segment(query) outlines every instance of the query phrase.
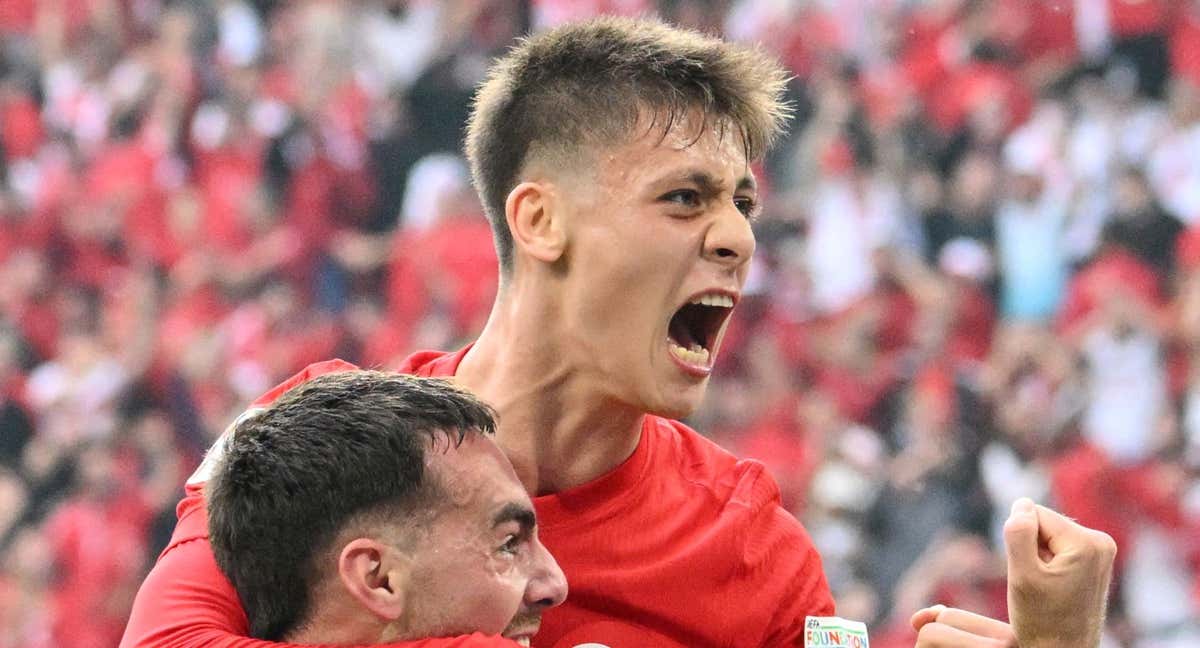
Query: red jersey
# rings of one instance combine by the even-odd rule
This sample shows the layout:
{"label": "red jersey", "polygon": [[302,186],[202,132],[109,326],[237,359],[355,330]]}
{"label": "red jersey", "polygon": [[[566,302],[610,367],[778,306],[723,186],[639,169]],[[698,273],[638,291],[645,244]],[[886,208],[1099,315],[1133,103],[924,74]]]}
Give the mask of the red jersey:
{"label": "red jersey", "polygon": [[[547,611],[532,644],[542,648],[569,648],[588,644],[618,647],[800,646],[806,615],[831,615],[834,607],[816,550],[800,524],[780,506],[777,486],[758,462],[739,460],[679,422],[647,415],[637,450],[619,468],[585,485],[534,499],[542,541],[560,563],[571,589],[566,603]],[[140,592],[121,648],[195,645],[264,648],[272,644],[241,638],[248,626],[235,591],[218,569],[207,541],[206,516],[199,483],[190,483],[188,496],[180,505],[176,533]],[[409,357],[398,370],[424,376],[452,377],[467,349],[453,354],[426,352]],[[335,360],[310,367],[256,402],[261,407],[294,385],[321,374],[353,367]],[[499,638],[476,637],[430,640],[405,645],[450,648],[510,644]],[[478,643],[452,643],[469,639]]]}

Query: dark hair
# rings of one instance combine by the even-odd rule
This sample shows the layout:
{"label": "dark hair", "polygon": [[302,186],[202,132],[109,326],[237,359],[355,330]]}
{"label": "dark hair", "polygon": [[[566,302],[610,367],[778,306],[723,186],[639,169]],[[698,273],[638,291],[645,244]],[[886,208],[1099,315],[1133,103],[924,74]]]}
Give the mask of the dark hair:
{"label": "dark hair", "polygon": [[791,109],[782,99],[788,75],[774,59],[761,52],[650,19],[603,17],[555,28],[522,41],[493,66],[486,81],[478,89],[467,129],[466,146],[474,181],[491,224],[502,271],[511,271],[513,241],[505,218],[505,201],[526,162],[535,155],[554,155],[565,160],[577,156],[580,145],[629,142],[639,118],[646,113],[664,135],[694,110],[703,116],[697,137],[708,127],[737,129],[749,160],[759,159],[779,134]]}
{"label": "dark hair", "polygon": [[217,563],[236,588],[249,620],[252,637],[279,640],[311,614],[309,591],[330,567],[323,562],[339,534],[350,525],[411,522],[432,505],[438,490],[425,475],[425,449],[460,444],[468,433],[492,434],[495,427],[493,410],[473,396],[445,381],[376,371],[357,370],[319,376],[288,391],[270,407],[239,422],[225,442],[224,454],[206,488],[210,537]]}

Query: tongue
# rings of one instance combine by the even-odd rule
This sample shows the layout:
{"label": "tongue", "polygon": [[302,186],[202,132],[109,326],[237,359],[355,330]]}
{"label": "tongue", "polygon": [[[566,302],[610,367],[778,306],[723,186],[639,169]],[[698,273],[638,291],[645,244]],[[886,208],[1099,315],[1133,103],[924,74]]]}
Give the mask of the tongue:
{"label": "tongue", "polygon": [[677,313],[672,319],[669,325],[669,336],[674,342],[685,349],[690,349],[693,344],[699,344]]}

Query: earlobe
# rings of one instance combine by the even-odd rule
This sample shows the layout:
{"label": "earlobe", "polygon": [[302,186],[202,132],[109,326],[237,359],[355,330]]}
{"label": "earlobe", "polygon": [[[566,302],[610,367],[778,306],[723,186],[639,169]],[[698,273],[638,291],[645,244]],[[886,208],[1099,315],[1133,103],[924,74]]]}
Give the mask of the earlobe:
{"label": "earlobe", "polygon": [[550,263],[558,261],[564,253],[566,241],[562,218],[556,209],[557,205],[553,191],[546,184],[539,182],[523,182],[515,187],[507,196],[505,208],[507,222],[514,241],[514,246],[538,260]]}
{"label": "earlobe", "polygon": [[363,607],[382,619],[392,621],[400,618],[404,611],[405,593],[410,571],[408,559],[393,548],[375,540],[366,538],[358,538],[346,544],[341,550],[338,561],[339,578],[347,593]]}

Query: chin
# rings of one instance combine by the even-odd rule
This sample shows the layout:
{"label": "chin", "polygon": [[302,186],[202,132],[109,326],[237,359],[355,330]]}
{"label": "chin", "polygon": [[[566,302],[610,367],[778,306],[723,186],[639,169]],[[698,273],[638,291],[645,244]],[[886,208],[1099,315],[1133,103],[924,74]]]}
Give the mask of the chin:
{"label": "chin", "polygon": [[671,419],[683,419],[693,414],[701,406],[707,385],[707,379],[702,383],[677,389],[672,392],[661,394],[654,405],[646,407],[647,413]]}

